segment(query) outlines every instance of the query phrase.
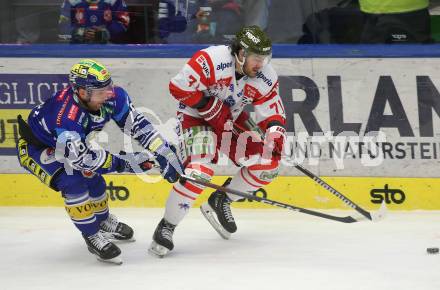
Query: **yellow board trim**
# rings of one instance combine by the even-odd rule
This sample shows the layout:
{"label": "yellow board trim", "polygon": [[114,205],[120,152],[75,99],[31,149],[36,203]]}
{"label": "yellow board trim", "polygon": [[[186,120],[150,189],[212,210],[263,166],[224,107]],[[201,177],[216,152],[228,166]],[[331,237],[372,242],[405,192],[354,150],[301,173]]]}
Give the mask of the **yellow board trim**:
{"label": "yellow board trim", "polygon": [[[395,178],[388,177],[384,178],[372,177],[325,177],[325,181],[362,207],[368,210],[378,209],[379,204],[371,202],[373,198],[370,191],[374,190],[373,195],[377,197],[384,196],[387,189],[389,201],[388,208],[392,210],[440,210],[440,178]],[[105,175],[110,207],[164,207],[167,197],[172,185],[163,180],[157,183],[145,183],[135,175],[112,175]],[[307,177],[291,177],[281,176],[264,188],[267,194],[267,198],[302,207],[320,209],[348,209],[342,201]],[[43,184],[35,177],[29,174],[0,174],[0,206],[63,206],[63,200],[60,193],[55,192]],[[234,207],[245,208],[274,208],[260,203],[247,201],[234,203]],[[198,206],[206,200],[212,190],[206,189],[194,205]],[[214,184],[222,184],[227,177],[217,176],[212,179]],[[401,203],[394,202],[391,195],[394,194],[394,199],[399,202],[402,200],[402,191],[406,199]]]}
{"label": "yellow board trim", "polygon": [[31,110],[29,109],[0,109],[0,119],[4,125],[3,131],[4,129],[5,139],[0,144],[0,148],[16,148],[16,143],[15,138],[18,138],[18,132],[17,115],[21,114],[26,121]]}

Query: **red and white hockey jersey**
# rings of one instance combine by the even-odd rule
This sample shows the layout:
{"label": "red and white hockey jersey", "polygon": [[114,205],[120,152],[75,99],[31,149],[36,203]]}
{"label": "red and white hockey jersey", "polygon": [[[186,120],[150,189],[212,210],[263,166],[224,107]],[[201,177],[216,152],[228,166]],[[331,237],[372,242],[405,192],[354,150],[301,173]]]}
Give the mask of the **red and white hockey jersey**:
{"label": "red and white hockey jersey", "polygon": [[285,123],[285,112],[283,104],[279,94],[279,89],[278,76],[270,63],[263,67],[256,77],[252,78],[245,76],[236,81],[235,72],[235,57],[231,55],[230,50],[228,46],[220,45],[222,46],[212,46],[199,51],[187,62],[183,68],[170,82],[170,93],[180,102],[178,110],[179,111],[194,117],[201,117],[196,109],[190,108],[196,104],[205,96],[217,97],[230,107],[233,118],[236,119],[242,111],[245,105],[250,104],[254,105],[255,115],[255,120],[264,131],[270,121],[277,121],[284,125]]}

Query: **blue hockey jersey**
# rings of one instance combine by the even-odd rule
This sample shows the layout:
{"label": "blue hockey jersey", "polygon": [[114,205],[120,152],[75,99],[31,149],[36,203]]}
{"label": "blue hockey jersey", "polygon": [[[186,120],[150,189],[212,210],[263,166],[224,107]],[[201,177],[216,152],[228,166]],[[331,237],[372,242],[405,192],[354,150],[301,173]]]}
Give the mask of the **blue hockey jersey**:
{"label": "blue hockey jersey", "polygon": [[150,144],[158,137],[162,138],[158,132],[148,120],[134,108],[126,91],[120,87],[114,86],[114,97],[106,101],[101,107],[99,112],[90,113],[80,102],[70,86],[60,91],[32,110],[28,118],[28,123],[36,138],[49,147],[53,147],[62,152],[67,159],[70,166],[76,170],[104,173],[115,171],[125,161],[111,154],[103,149],[90,149],[86,142],[87,135],[93,131],[100,131],[110,120],[114,120],[123,132],[131,136],[139,142],[144,148],[149,149]]}
{"label": "blue hockey jersey", "polygon": [[64,0],[59,21],[60,31],[60,38],[66,39],[70,39],[73,31],[79,28],[98,27],[105,27],[110,34],[110,40],[114,41],[120,37],[127,29],[129,24],[130,18],[124,0],[98,0],[94,1],[86,0]]}

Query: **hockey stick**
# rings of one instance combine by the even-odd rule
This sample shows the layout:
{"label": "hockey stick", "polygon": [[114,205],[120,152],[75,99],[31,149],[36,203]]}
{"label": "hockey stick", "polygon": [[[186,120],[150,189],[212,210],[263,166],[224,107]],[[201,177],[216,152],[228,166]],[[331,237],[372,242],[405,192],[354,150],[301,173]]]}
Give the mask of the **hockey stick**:
{"label": "hockey stick", "polygon": [[[292,160],[286,160],[295,166],[294,167],[310,178],[324,188],[340,199],[348,206],[352,208],[361,214],[368,219],[372,221],[377,221],[382,219],[385,217],[387,209],[386,206],[385,201],[383,201],[380,208],[376,213],[372,214],[359,206],[344,195],[332,187],[327,183],[317,176],[291,159]],[[263,138],[263,132],[254,124],[248,120],[246,121],[246,125],[251,131],[256,132],[260,137],[262,141]],[[246,131],[246,128],[241,127],[239,124],[234,123],[235,134]]]}
{"label": "hockey stick", "polygon": [[384,201],[383,201],[379,210],[373,214],[365,210],[338,191],[331,186],[320,178],[308,170],[297,163],[293,163],[294,167],[303,173],[324,188],[340,199],[348,206],[352,208],[361,214],[368,219],[372,221],[378,221],[384,218],[386,214],[387,209]]}
{"label": "hockey stick", "polygon": [[351,223],[359,221],[351,216],[341,217],[335,216],[311,210],[306,209],[292,205],[283,203],[276,201],[242,192],[229,188],[221,186],[208,182],[202,180],[196,179],[190,176],[185,175],[180,178],[214,189],[229,193],[245,198],[258,202],[264,203],[270,205],[287,209],[294,211],[319,217],[336,221],[346,223]]}

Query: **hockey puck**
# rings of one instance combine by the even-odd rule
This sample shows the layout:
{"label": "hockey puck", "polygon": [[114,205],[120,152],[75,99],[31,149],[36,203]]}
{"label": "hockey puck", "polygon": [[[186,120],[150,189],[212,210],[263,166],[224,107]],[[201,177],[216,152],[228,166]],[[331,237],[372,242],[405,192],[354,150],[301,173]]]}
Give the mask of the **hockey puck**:
{"label": "hockey puck", "polygon": [[439,252],[439,248],[437,247],[433,247],[431,248],[427,248],[427,253],[430,254],[438,254]]}

